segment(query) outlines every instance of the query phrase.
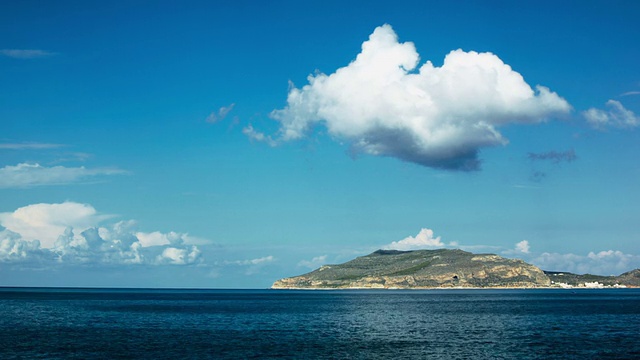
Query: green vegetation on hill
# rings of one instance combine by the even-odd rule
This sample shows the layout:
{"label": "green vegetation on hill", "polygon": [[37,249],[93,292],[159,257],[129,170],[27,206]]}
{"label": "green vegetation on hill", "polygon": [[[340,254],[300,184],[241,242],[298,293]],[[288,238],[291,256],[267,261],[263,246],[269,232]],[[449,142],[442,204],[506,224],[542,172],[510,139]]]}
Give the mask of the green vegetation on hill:
{"label": "green vegetation on hill", "polygon": [[276,281],[271,288],[282,289],[290,288],[313,289],[369,288],[397,288],[401,289],[440,288],[531,288],[557,286],[583,286],[587,283],[609,286],[623,285],[630,286],[640,286],[640,268],[618,276],[578,275],[569,273],[545,272],[536,267],[521,260],[505,258],[494,254],[475,254],[460,250],[440,249],[434,250],[400,251],[394,250],[379,250],[339,265],[326,265],[309,273]]}
{"label": "green vegetation on hill", "polygon": [[273,284],[273,288],[408,288],[473,287],[541,287],[550,285],[548,277],[539,269],[520,260],[510,259],[491,254],[474,254],[460,250],[439,249],[435,250],[402,251],[388,250],[379,250],[373,253],[339,265],[327,265],[304,275],[280,280]]}

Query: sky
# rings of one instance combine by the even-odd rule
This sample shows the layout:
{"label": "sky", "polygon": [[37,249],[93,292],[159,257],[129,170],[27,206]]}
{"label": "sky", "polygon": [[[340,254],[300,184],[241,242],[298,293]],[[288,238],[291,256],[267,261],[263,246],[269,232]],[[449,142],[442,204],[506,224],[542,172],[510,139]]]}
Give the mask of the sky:
{"label": "sky", "polygon": [[410,1],[396,4],[383,1],[126,1],[92,2],[0,1],[0,286],[166,287],[177,288],[266,288],[279,278],[303,274],[325,264],[341,263],[382,248],[402,250],[452,248],[522,259],[546,270],[613,275],[640,267],[640,146],[640,3],[636,1]]}

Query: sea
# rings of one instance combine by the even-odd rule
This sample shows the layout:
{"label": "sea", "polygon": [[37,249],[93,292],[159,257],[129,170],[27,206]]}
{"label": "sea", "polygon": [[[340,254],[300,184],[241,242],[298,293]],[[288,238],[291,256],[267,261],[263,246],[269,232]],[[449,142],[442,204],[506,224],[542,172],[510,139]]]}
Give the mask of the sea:
{"label": "sea", "polygon": [[0,288],[0,359],[521,359],[640,359],[640,289],[434,290],[333,290],[329,291],[259,290],[95,289],[58,288]]}

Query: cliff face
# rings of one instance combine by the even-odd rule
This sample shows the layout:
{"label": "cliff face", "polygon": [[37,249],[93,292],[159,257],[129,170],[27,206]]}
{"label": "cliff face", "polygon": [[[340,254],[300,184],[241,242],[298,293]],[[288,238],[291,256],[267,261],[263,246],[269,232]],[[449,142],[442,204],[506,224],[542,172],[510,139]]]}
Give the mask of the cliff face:
{"label": "cliff face", "polygon": [[369,255],[361,257],[340,265],[327,265],[304,275],[282,279],[275,282],[272,287],[276,289],[299,288],[317,289],[376,288],[395,288],[402,289],[470,287],[477,288],[526,288],[551,286],[551,281],[542,270],[521,260],[509,259],[491,254],[474,254],[460,250],[440,249],[442,250],[427,250],[407,251],[379,250]]}

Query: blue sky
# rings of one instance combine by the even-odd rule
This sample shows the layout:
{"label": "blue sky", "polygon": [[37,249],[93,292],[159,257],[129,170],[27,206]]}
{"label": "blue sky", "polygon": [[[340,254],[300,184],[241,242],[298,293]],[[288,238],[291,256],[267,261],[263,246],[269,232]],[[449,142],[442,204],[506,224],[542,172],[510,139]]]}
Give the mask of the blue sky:
{"label": "blue sky", "polygon": [[548,270],[617,274],[640,267],[640,161],[640,46],[639,5],[636,1],[514,2],[347,2],[158,2],[8,1],[0,5],[0,285],[35,286],[237,287],[264,288],[279,278],[304,273],[323,264],[343,262],[380,248],[410,249],[448,247],[521,258]]}

